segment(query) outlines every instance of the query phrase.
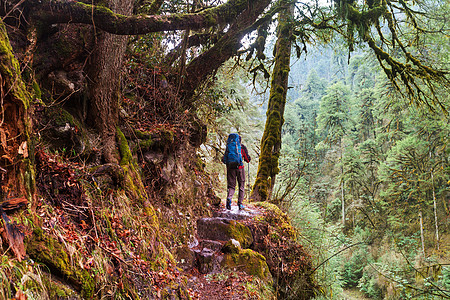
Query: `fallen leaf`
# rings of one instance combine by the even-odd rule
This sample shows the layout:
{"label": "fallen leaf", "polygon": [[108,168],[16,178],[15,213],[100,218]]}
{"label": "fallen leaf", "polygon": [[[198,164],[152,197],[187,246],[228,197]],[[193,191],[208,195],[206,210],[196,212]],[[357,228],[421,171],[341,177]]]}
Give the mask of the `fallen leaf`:
{"label": "fallen leaf", "polygon": [[29,157],[28,156],[27,142],[25,141],[24,140],[20,146],[19,145],[18,154],[24,155],[22,156],[25,158]]}
{"label": "fallen leaf", "polygon": [[5,149],[6,151],[7,143],[6,134],[4,130],[0,128],[0,138],[1,144],[4,150]]}
{"label": "fallen leaf", "polygon": [[88,226],[84,220],[81,220],[80,225],[84,230],[89,227],[89,224]]}
{"label": "fallen leaf", "polygon": [[16,294],[14,299],[17,300],[27,300],[27,296],[20,290],[17,290]]}

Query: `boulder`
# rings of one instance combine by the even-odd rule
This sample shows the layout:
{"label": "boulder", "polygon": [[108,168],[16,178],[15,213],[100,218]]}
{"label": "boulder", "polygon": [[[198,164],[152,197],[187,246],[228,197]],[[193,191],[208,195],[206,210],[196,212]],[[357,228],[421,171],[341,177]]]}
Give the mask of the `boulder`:
{"label": "boulder", "polygon": [[233,248],[233,252],[225,254],[221,263],[221,267],[231,269],[237,271],[242,271],[248,274],[257,276],[266,282],[272,284],[273,280],[264,256],[250,249],[245,249]]}
{"label": "boulder", "polygon": [[202,240],[200,243],[200,248],[202,249],[207,248],[212,250],[215,251],[221,250],[223,245],[222,243],[218,241],[208,240]]}
{"label": "boulder", "polygon": [[238,240],[242,248],[248,248],[253,242],[253,237],[251,232],[249,228],[241,223],[234,220],[223,218],[202,218],[197,221],[197,232],[200,239],[222,241],[227,241],[231,239]]}
{"label": "boulder", "polygon": [[205,248],[200,251],[196,250],[195,252],[196,254],[197,265],[199,272],[205,274],[219,271],[220,270],[220,266],[223,259],[223,256],[218,254],[218,253],[213,250],[206,248]]}
{"label": "boulder", "polygon": [[239,253],[241,247],[239,242],[233,239],[231,239],[223,245],[222,250],[223,253]]}
{"label": "boulder", "polygon": [[185,246],[180,246],[175,249],[174,254],[177,264],[178,267],[184,270],[186,270],[190,269],[194,266],[195,262],[196,256],[193,250],[188,247],[189,246],[183,245]]}
{"label": "boulder", "polygon": [[233,205],[232,204],[231,210],[225,209],[214,212],[213,215],[214,217],[230,219],[239,221],[248,219],[253,218],[258,215],[258,211],[251,209],[253,208],[247,207],[243,210],[239,210],[237,206]]}

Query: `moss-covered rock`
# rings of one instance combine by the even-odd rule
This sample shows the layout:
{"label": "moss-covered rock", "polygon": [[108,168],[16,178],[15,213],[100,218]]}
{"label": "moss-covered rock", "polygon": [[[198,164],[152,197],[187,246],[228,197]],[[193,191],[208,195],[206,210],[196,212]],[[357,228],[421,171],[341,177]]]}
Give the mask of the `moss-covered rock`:
{"label": "moss-covered rock", "polygon": [[[252,232],[254,239],[254,243],[252,249],[259,252],[266,258],[267,264],[271,273],[275,278],[277,294],[280,299],[310,299],[316,296],[319,292],[320,288],[314,278],[312,261],[311,257],[308,253],[298,241],[298,234],[295,228],[291,224],[287,215],[279,209],[276,205],[264,202],[254,204],[262,209],[263,213],[259,217],[255,218],[249,226]],[[287,266],[282,268],[279,266]]]}
{"label": "moss-covered rock", "polygon": [[251,232],[249,228],[243,224],[234,220],[231,220],[223,218],[202,218],[197,221],[197,232],[200,238],[204,239],[226,241],[233,239],[237,240],[243,248],[248,248],[253,242],[253,237]]}
{"label": "moss-covered rock", "polygon": [[257,276],[263,280],[267,282],[272,282],[272,276],[267,265],[265,257],[258,253],[250,249],[240,249],[235,253],[226,253],[222,262],[222,267],[246,272],[248,274]]}
{"label": "moss-covered rock", "polygon": [[134,130],[133,134],[138,140],[137,144],[134,149],[135,152],[140,151],[144,152],[150,150],[167,150],[167,148],[171,148],[176,142],[176,132],[168,128],[161,127],[157,130],[151,132],[147,132],[138,130]]}
{"label": "moss-covered rock", "polygon": [[236,254],[240,252],[241,247],[239,242],[233,239],[225,243],[222,248],[222,252],[227,253]]}
{"label": "moss-covered rock", "polygon": [[181,245],[183,246],[176,247],[174,251],[174,255],[177,262],[177,266],[182,269],[186,270],[190,269],[194,266],[195,258],[195,253],[186,245]]}
{"label": "moss-covered rock", "polygon": [[297,233],[294,227],[293,227],[287,214],[282,211],[278,206],[268,202],[258,202],[253,204],[258,207],[265,208],[265,212],[260,218],[269,225],[273,227],[278,229],[277,232],[282,233],[282,235],[289,238],[296,239],[297,237]]}
{"label": "moss-covered rock", "polygon": [[36,113],[37,124],[40,129],[41,135],[41,139],[47,147],[53,151],[56,151],[69,157],[74,157],[78,155],[81,155],[86,158],[90,157],[89,160],[94,159],[95,155],[94,144],[83,123],[66,110],[60,107],[54,107],[50,106],[44,108]]}

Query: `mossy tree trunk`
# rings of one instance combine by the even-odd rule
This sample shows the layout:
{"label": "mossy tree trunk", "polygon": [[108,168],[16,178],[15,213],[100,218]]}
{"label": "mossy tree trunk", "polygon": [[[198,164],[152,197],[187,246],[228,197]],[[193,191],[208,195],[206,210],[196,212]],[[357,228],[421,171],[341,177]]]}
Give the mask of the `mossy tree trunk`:
{"label": "mossy tree trunk", "polygon": [[[118,155],[116,139],[116,128],[118,124],[119,93],[120,89],[120,76],[127,44],[128,40],[128,36],[121,36],[101,31],[99,31],[96,37],[97,41],[92,58],[87,68],[89,95],[90,102],[89,119],[101,135],[103,146],[102,153],[106,162],[111,163],[118,163]],[[130,15],[133,11],[133,0],[109,0],[108,5],[112,11],[125,15]],[[92,30],[96,30],[94,26]]]}
{"label": "mossy tree trunk", "polygon": [[277,41],[275,47],[275,63],[273,71],[267,115],[265,127],[261,142],[261,151],[256,179],[253,188],[251,199],[257,201],[264,201],[269,200],[275,181],[276,176],[279,172],[279,160],[281,145],[281,129],[284,122],[284,114],[290,67],[291,42],[292,30],[293,6],[286,4],[286,8],[279,13],[279,24],[277,30]]}
{"label": "mossy tree trunk", "polygon": [[15,57],[7,34],[5,24],[0,19],[0,142],[0,189],[0,202],[5,198],[14,197],[25,197],[31,202],[34,192],[34,177],[32,144],[30,135],[32,125],[30,115],[32,96],[22,78],[22,73],[19,63]]}

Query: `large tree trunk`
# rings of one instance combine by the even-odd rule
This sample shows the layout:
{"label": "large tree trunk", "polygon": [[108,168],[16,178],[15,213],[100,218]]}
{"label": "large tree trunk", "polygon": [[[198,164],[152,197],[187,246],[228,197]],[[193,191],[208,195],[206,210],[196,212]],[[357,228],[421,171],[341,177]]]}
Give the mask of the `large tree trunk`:
{"label": "large tree trunk", "polygon": [[[343,166],[341,163],[341,221],[344,228],[345,226],[345,221],[346,217],[345,208],[345,203],[344,184],[345,186],[344,177],[344,173]],[[342,164],[343,158],[343,153],[342,140],[341,138],[339,142],[340,150],[340,161]]]}
{"label": "large tree trunk", "polygon": [[0,203],[6,198],[19,197],[25,197],[31,202],[34,191],[34,173],[32,165],[33,151],[30,137],[32,124],[30,116],[30,112],[32,96],[28,91],[22,77],[20,66],[12,51],[4,23],[0,20],[0,118]]}
{"label": "large tree trunk", "polygon": [[277,31],[277,41],[275,47],[275,63],[273,71],[268,109],[266,114],[267,118],[263,135],[261,142],[261,152],[256,179],[254,184],[251,198],[256,201],[264,201],[269,199],[274,185],[276,176],[279,172],[279,160],[281,145],[281,129],[284,122],[284,113],[290,67],[291,43],[292,27],[290,20],[293,16],[293,6],[289,5],[287,8],[281,11],[279,17],[279,23]]}
{"label": "large tree trunk", "polygon": [[[22,75],[19,63],[13,53],[4,23],[0,19],[0,126],[0,235],[14,253],[19,262],[25,257],[25,249],[23,243],[24,236],[19,227],[10,223],[9,219],[4,211],[3,207],[8,208],[15,203],[21,203],[25,205],[32,202],[34,196],[35,186],[33,162],[33,148],[31,142],[31,129],[32,125],[30,115],[32,97],[22,79]],[[3,241],[0,237],[0,247]]]}
{"label": "large tree trunk", "polygon": [[[90,106],[89,115],[89,120],[99,132],[102,139],[102,153],[106,162],[111,163],[118,163],[118,154],[116,150],[116,129],[118,122],[119,92],[120,88],[120,75],[128,40],[128,36],[120,36],[100,31],[96,36],[97,42],[90,62],[87,71]],[[133,0],[110,0],[108,4],[112,11],[118,13],[125,15],[130,15],[133,10]]]}

